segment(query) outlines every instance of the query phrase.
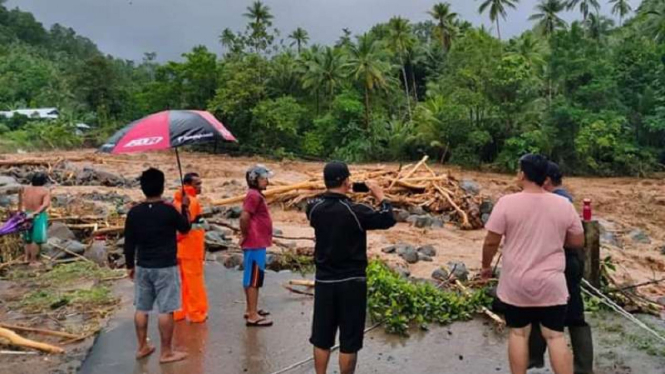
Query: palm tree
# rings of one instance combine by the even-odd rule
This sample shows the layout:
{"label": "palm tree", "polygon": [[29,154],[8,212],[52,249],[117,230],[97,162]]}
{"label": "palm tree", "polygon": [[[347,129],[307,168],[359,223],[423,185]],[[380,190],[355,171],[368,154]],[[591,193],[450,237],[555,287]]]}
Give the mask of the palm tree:
{"label": "palm tree", "polygon": [[450,49],[452,42],[452,38],[455,33],[457,13],[451,12],[449,3],[438,3],[433,6],[432,10],[427,13],[436,20],[437,24],[435,32],[440,38],[442,47],[447,51]]}
{"label": "palm tree", "polygon": [[604,36],[608,34],[611,29],[614,25],[614,21],[604,16],[602,16],[592,13],[590,13],[585,23],[590,37],[596,41],[600,41]]}
{"label": "palm tree", "polygon": [[572,10],[579,5],[579,9],[583,16],[583,20],[586,22],[588,17],[591,12],[591,7],[596,11],[600,10],[600,5],[598,0],[569,0],[567,4],[567,9]]}
{"label": "palm tree", "polygon": [[346,72],[344,56],[339,48],[326,47],[323,51],[319,51],[318,48],[314,48],[307,53],[303,53],[304,65],[303,88],[307,90],[313,90],[316,92],[317,114],[319,111],[320,92],[324,92],[330,100],[334,95],[337,89],[342,86],[346,77]]}
{"label": "palm tree", "polygon": [[410,120],[412,115],[411,110],[409,87],[405,64],[405,58],[410,54],[416,43],[416,39],[412,32],[412,28],[408,20],[401,17],[393,17],[388,24],[389,31],[388,38],[388,46],[399,58],[402,72],[407,103],[409,118]]}
{"label": "palm tree", "polygon": [[528,20],[535,21],[539,21],[537,26],[543,34],[549,37],[553,34],[556,29],[565,28],[567,25],[565,21],[557,15],[565,9],[565,4],[560,0],[542,0],[536,7],[537,13],[532,15]]}
{"label": "palm tree", "polygon": [[379,42],[374,40],[368,33],[358,37],[357,43],[353,44],[349,47],[349,60],[347,64],[350,75],[363,86],[365,99],[365,124],[367,129],[369,129],[370,117],[371,110],[370,105],[371,93],[376,89],[386,89],[389,85],[389,81],[387,75],[391,69],[391,64],[388,62],[382,47]]}
{"label": "palm tree", "polygon": [[258,24],[264,25],[269,28],[272,24],[271,20],[275,17],[270,13],[270,8],[263,4],[260,0],[254,2],[251,6],[247,7],[247,13],[242,15],[248,18],[255,24],[260,25]]}
{"label": "palm tree", "polygon": [[506,7],[509,7],[515,9],[518,2],[519,4],[519,0],[484,0],[484,1],[479,8],[479,13],[484,13],[489,7],[489,17],[491,21],[496,23],[497,27],[497,31],[499,40],[501,40],[499,17],[503,18],[505,21],[507,14]]}
{"label": "palm tree", "polygon": [[291,46],[297,45],[297,49],[299,55],[300,54],[302,45],[306,45],[309,40],[309,36],[307,31],[299,27],[291,33],[288,37],[294,41],[291,44]]}
{"label": "palm tree", "polygon": [[626,15],[632,11],[632,8],[630,4],[627,0],[609,0],[609,3],[614,5],[612,9],[612,13],[616,15],[617,14],[619,15],[620,19],[620,26],[624,25],[623,24],[623,20]]}
{"label": "palm tree", "polygon": [[658,43],[665,41],[665,3],[658,1],[643,3],[644,9],[646,16],[646,30]]}
{"label": "palm tree", "polygon": [[233,51],[235,50],[238,40],[237,36],[231,29],[227,28],[223,30],[223,31],[219,38],[219,40],[223,47],[232,52]]}

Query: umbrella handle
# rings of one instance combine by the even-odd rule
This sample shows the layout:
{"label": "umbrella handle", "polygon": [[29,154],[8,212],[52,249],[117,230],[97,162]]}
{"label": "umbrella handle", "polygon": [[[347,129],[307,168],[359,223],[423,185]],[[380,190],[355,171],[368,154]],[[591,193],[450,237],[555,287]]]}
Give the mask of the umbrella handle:
{"label": "umbrella handle", "polygon": [[178,147],[175,147],[175,151],[176,155],[178,168],[179,172],[180,182],[181,182],[181,186],[183,197],[185,196],[183,175],[181,163],[179,154]]}

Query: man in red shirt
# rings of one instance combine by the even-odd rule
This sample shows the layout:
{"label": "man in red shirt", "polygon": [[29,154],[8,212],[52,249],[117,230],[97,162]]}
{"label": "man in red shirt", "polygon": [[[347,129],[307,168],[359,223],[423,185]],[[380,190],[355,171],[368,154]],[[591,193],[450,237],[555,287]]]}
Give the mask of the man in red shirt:
{"label": "man in red shirt", "polygon": [[241,239],[240,244],[244,254],[244,272],[243,285],[245,290],[247,306],[245,316],[247,326],[265,327],[274,324],[267,318],[269,312],[258,309],[259,288],[263,286],[267,248],[272,245],[272,237],[273,231],[272,222],[267,204],[263,193],[269,184],[269,179],[273,175],[267,168],[261,165],[257,165],[246,172],[246,179],[249,189],[243,203],[243,211],[240,218]]}

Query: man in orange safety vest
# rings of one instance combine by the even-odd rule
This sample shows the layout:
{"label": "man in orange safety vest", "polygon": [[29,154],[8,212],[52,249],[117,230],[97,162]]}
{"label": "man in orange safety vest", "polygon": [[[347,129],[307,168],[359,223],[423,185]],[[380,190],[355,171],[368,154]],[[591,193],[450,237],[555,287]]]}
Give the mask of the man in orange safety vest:
{"label": "man in orange safety vest", "polygon": [[186,320],[195,323],[200,323],[206,321],[208,314],[208,306],[204,276],[205,248],[205,230],[202,224],[202,208],[197,197],[202,191],[202,182],[200,176],[195,173],[187,173],[183,180],[184,188],[175,192],[174,201],[176,208],[181,209],[182,195],[183,191],[189,198],[189,216],[192,223],[191,231],[184,235],[178,234],[178,245],[177,256],[182,286],[182,309],[174,313],[175,321]]}

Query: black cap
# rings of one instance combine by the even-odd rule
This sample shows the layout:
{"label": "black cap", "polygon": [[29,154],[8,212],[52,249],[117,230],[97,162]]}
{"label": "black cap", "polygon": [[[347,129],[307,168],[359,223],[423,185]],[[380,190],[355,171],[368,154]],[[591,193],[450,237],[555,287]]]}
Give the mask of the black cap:
{"label": "black cap", "polygon": [[332,161],[327,164],[324,168],[324,180],[327,182],[340,182],[346,179],[351,175],[347,165],[343,162],[337,161]]}

